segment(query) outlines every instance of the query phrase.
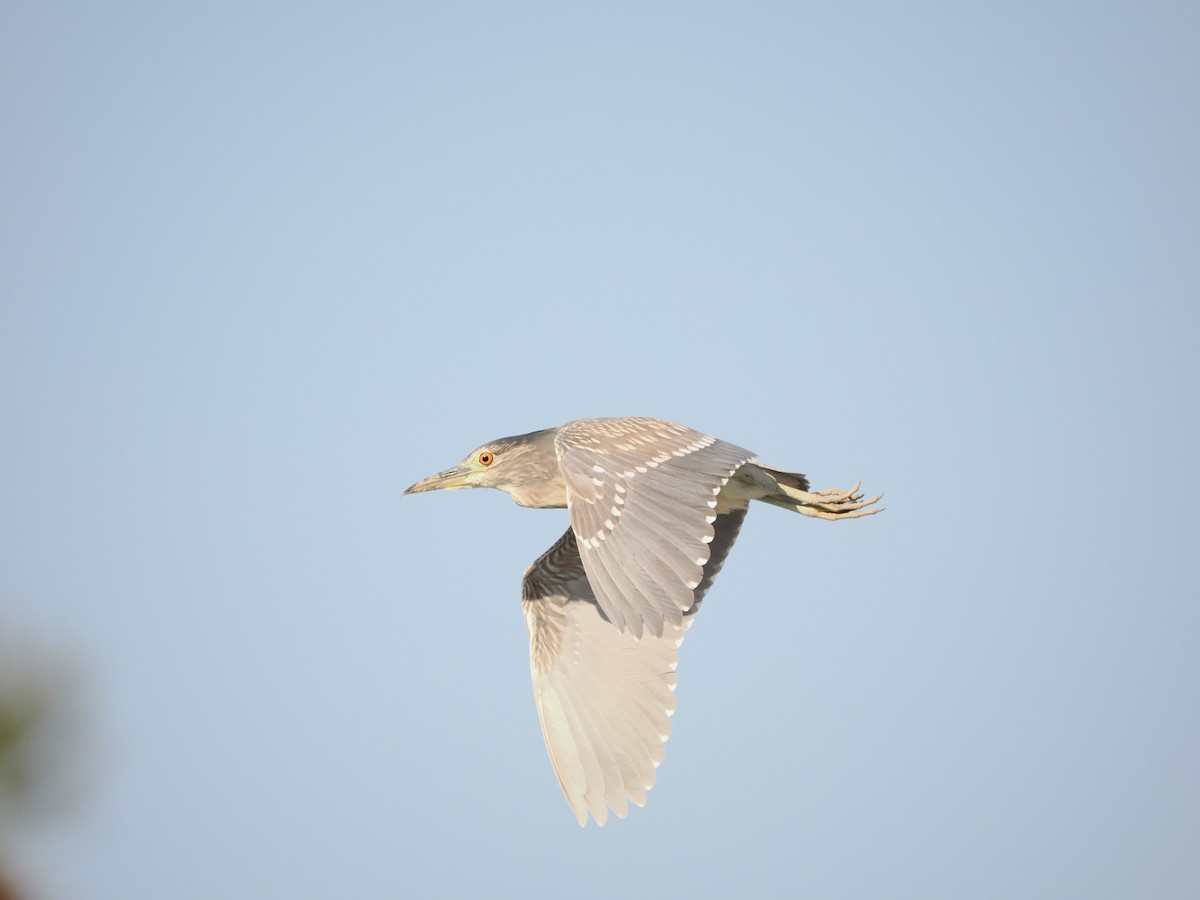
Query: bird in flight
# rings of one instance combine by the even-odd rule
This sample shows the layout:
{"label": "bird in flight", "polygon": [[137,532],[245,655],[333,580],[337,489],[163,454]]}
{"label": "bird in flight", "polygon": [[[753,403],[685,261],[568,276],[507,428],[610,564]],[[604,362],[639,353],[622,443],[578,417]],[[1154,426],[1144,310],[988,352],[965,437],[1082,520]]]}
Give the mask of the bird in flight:
{"label": "bird in flight", "polygon": [[550,759],[565,797],[581,826],[590,814],[602,826],[610,809],[623,819],[630,803],[643,806],[671,730],[678,647],[738,534],[753,499],[823,520],[850,519],[877,513],[879,496],[864,499],[858,489],[810,491],[806,476],[764,467],[750,451],[675,423],[646,417],[581,419],[559,427],[491,441],[474,450],[460,464],[415,483],[405,494],[488,486],[507,492],[521,507],[569,509],[570,528],[523,574],[522,601],[530,642],[533,690]]}

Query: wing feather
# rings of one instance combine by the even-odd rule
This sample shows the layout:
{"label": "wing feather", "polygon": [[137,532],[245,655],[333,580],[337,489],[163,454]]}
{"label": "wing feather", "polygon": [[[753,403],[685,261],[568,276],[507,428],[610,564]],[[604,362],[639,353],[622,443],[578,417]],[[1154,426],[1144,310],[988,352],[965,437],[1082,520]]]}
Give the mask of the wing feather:
{"label": "wing feather", "polygon": [[555,448],[567,490],[567,503],[581,558],[601,610],[618,629],[640,637],[646,628],[657,637],[683,625],[683,613],[695,604],[695,589],[703,577],[714,534],[715,497],[740,466],[755,459],[747,450],[678,425],[653,418],[584,419],[562,427],[555,436]]}
{"label": "wing feather", "polygon": [[630,802],[642,806],[655,779],[675,704],[677,649],[692,617],[675,626],[665,627],[662,637],[647,633],[640,639],[615,627],[598,605],[579,554],[575,531],[569,530],[526,573],[523,588],[523,605],[530,638],[533,690],[550,759],[567,800],[580,824],[585,824],[589,815],[603,825],[609,810],[623,818]]}

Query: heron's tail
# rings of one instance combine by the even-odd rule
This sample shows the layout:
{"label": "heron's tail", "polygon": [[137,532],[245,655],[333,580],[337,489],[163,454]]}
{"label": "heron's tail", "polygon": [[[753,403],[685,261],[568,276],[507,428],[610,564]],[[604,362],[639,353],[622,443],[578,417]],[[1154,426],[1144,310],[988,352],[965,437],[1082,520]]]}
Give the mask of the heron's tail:
{"label": "heron's tail", "polygon": [[809,482],[806,476],[802,474],[778,471],[763,466],[759,466],[762,472],[775,482],[775,490],[767,493],[757,498],[765,502],[785,508],[795,510],[797,506],[810,497],[809,492]]}

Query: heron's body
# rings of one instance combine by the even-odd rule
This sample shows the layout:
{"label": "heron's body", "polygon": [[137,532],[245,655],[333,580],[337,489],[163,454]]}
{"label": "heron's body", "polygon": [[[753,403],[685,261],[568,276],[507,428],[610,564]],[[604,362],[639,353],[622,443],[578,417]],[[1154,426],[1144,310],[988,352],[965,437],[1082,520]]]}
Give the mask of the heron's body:
{"label": "heron's body", "polygon": [[856,489],[810,493],[806,476],[762,467],[751,452],[671,422],[649,418],[583,419],[556,428],[494,441],[479,447],[458,466],[416,483],[406,492],[491,486],[506,491],[523,507],[569,509],[570,526],[561,539],[527,569],[523,583],[523,605],[531,642],[531,671],[546,744],[562,789],[582,825],[589,813],[602,825],[610,807],[623,818],[629,801],[642,805],[670,731],[677,648],[737,536],[751,500],[759,500],[817,518],[854,518],[877,512],[876,497],[864,501]]}

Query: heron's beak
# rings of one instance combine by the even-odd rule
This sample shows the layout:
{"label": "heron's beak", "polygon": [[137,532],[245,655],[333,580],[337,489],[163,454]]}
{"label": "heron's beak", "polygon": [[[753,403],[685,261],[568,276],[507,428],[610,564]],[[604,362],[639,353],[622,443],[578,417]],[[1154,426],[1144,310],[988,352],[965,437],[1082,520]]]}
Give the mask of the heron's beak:
{"label": "heron's beak", "polygon": [[414,484],[405,490],[404,494],[409,494],[442,489],[450,490],[470,487],[469,478],[472,473],[471,469],[460,465],[430,476]]}

